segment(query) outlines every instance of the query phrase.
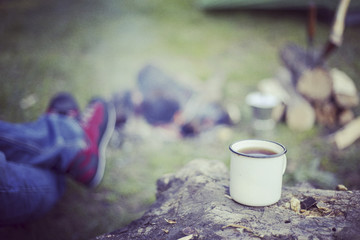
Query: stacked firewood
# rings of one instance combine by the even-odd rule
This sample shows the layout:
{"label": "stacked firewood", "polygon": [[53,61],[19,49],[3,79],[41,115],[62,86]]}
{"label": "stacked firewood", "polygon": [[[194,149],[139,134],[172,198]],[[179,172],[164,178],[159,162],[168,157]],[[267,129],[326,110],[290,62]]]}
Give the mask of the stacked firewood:
{"label": "stacked firewood", "polygon": [[[281,68],[275,78],[262,80],[259,84],[260,91],[266,92],[275,95],[281,100],[282,104],[279,108],[274,111],[274,118],[279,121],[284,120],[291,130],[303,131],[311,129],[316,124],[332,129],[341,129],[333,135],[338,147],[342,148],[346,147],[360,136],[360,120],[356,119],[353,109],[359,105],[359,98],[358,91],[354,82],[346,73],[335,68],[329,68],[323,65],[312,66],[311,60],[305,50],[295,45],[289,45],[281,50],[280,55],[285,67]],[[347,130],[352,136],[347,136],[335,137],[343,131],[351,125],[351,130]],[[353,123],[359,122],[357,125]]]}
{"label": "stacked firewood", "polygon": [[328,138],[340,149],[344,149],[360,138],[360,117],[355,118],[353,109],[359,105],[359,94],[353,81],[346,73],[334,68],[332,69],[326,66],[326,60],[331,53],[342,44],[343,33],[345,25],[344,20],[350,0],[340,0],[335,16],[331,33],[327,42],[321,52],[318,52],[313,49],[313,42],[315,30],[316,14],[316,7],[313,3],[309,5],[308,23],[307,27],[308,43],[306,50],[294,44],[285,46],[280,52],[280,57],[284,66],[279,72],[275,79],[269,79],[262,81],[259,86],[260,90],[278,96],[282,101],[283,105],[275,111],[275,118],[278,120],[284,119],[289,128],[300,131],[311,129],[315,123],[333,129],[339,129]]}
{"label": "stacked firewood", "polygon": [[354,116],[352,109],[359,104],[358,92],[355,84],[351,78],[345,73],[335,68],[329,69],[322,65],[313,67],[306,58],[308,55],[300,47],[293,45],[289,45],[283,49],[280,54],[284,64],[290,73],[291,81],[291,87],[295,89],[295,94],[298,94],[311,104],[314,110],[316,122],[320,124],[331,128],[344,125],[353,120]]}

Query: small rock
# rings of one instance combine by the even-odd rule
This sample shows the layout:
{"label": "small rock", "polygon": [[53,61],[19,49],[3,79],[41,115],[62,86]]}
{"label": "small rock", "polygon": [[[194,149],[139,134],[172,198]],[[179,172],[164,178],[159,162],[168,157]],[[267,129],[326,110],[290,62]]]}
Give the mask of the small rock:
{"label": "small rock", "polygon": [[176,224],[176,221],[174,220],[170,220],[165,218],[165,221],[170,224]]}

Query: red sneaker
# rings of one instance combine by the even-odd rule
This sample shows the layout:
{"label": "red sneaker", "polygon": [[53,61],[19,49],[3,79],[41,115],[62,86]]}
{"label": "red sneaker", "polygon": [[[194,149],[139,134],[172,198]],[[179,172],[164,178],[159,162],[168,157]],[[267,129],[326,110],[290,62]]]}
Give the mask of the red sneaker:
{"label": "red sneaker", "polygon": [[69,167],[68,172],[75,180],[89,187],[94,187],[98,185],[102,179],[104,173],[106,160],[105,157],[105,151],[115,126],[115,112],[113,106],[102,99],[92,99],[83,113],[80,122],[80,124],[83,129],[87,139],[88,144],[87,148],[78,153],[74,160],[72,162]]}

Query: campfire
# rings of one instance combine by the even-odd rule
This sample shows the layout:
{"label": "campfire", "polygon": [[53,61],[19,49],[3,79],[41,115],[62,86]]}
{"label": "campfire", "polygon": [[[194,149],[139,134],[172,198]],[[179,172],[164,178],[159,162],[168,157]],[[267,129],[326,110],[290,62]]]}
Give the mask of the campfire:
{"label": "campfire", "polygon": [[209,94],[209,91],[196,91],[188,86],[179,82],[159,68],[152,65],[146,65],[139,72],[135,88],[123,92],[115,93],[111,101],[115,107],[116,113],[116,128],[117,132],[121,132],[125,125],[129,126],[129,121],[136,121],[135,131],[140,131],[140,122],[144,128],[149,127],[166,130],[168,137],[176,139],[194,137],[202,133],[215,128],[220,125],[231,126],[234,124],[234,117],[230,115],[227,107],[220,100],[207,98],[203,95]]}

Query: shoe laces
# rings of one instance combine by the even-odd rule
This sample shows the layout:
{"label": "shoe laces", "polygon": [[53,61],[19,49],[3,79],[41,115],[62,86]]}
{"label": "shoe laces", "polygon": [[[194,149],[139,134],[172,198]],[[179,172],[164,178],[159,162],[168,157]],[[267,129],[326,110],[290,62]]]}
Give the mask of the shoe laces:
{"label": "shoe laces", "polygon": [[85,109],[81,117],[81,123],[83,127],[87,127],[89,124],[90,119],[93,117],[95,109],[96,109],[95,106],[96,104],[95,103],[91,105]]}

